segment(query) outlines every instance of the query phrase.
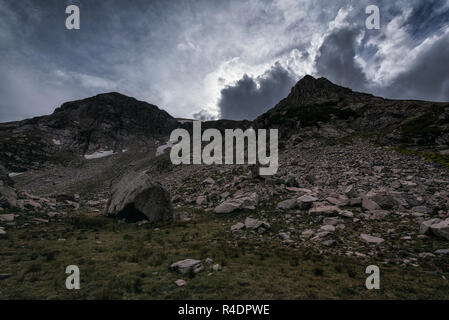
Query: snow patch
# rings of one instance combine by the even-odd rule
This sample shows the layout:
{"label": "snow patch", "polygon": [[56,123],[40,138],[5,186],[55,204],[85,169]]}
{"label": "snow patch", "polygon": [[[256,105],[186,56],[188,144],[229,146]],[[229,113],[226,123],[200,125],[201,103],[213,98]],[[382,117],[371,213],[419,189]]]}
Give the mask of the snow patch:
{"label": "snow patch", "polygon": [[12,172],[7,175],[12,178],[13,177],[19,176],[25,173],[26,172]]}
{"label": "snow patch", "polygon": [[106,150],[108,151],[98,151],[88,155],[84,155],[84,158],[88,160],[93,159],[95,159],[107,157],[112,155],[115,153],[111,150]]}
{"label": "snow patch", "polygon": [[194,120],[190,120],[180,119],[182,120],[178,120],[177,119],[178,123],[183,124],[188,123],[192,123],[193,121]]}
{"label": "snow patch", "polygon": [[52,140],[55,145],[60,145],[63,143],[61,141],[57,139],[54,139]]}
{"label": "snow patch", "polygon": [[169,140],[166,144],[159,146],[156,151],[156,156],[160,156],[160,155],[164,154],[165,150],[172,147],[178,143],[177,141],[172,142],[172,141]]}

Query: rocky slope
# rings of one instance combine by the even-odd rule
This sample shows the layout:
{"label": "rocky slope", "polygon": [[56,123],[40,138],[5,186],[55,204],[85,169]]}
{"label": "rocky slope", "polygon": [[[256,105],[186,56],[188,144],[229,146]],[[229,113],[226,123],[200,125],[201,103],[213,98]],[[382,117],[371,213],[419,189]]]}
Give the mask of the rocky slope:
{"label": "rocky slope", "polygon": [[17,122],[0,124],[0,161],[8,170],[21,172],[30,169],[37,169],[57,163],[63,163],[84,157],[93,158],[104,156],[113,153],[119,153],[125,150],[144,150],[155,146],[159,140],[165,139],[174,128],[178,126],[178,122],[166,112],[153,105],[116,93],[106,93],[82,100],[67,102],[55,110],[53,114]]}
{"label": "rocky slope", "polygon": [[279,128],[283,139],[288,139],[295,135],[300,139],[314,135],[330,138],[345,138],[357,135],[363,135],[371,140],[386,145],[405,146],[424,151],[432,151],[445,155],[449,154],[449,103],[436,103],[423,101],[391,100],[353,91],[351,89],[338,86],[323,78],[316,79],[310,76],[305,76],[292,89],[290,94],[273,108],[255,120],[255,126],[262,128]]}
{"label": "rocky slope", "polygon": [[[148,287],[158,283],[158,290],[147,290],[152,298],[175,297],[178,286],[192,286],[189,297],[199,297],[205,292],[219,292],[224,297],[279,297],[292,298],[298,291],[308,297],[316,284],[324,288],[320,295],[333,298],[368,294],[364,286],[366,265],[380,265],[382,277],[393,280],[381,282],[391,291],[370,292],[370,298],[448,297],[449,251],[449,213],[448,104],[416,101],[387,100],[337,86],[324,79],[305,77],[292,90],[288,97],[252,123],[220,121],[204,123],[203,128],[278,127],[282,134],[278,171],[274,176],[262,177],[255,174],[254,166],[240,165],[172,165],[166,153],[154,158],[154,153],[130,151],[98,159],[84,160],[75,166],[56,166],[49,169],[30,170],[25,174],[13,178],[18,193],[13,197],[17,208],[3,207],[0,212],[0,241],[5,241],[3,248],[13,248],[34,258],[35,252],[27,252],[23,244],[35,235],[58,252],[64,252],[59,241],[63,230],[70,230],[61,241],[69,241],[93,257],[84,267],[98,272],[98,279],[89,284],[93,289],[108,281],[111,266],[118,265],[113,257],[128,261],[119,267],[123,271],[134,270]],[[63,133],[65,127],[80,128],[67,119],[90,119],[90,108],[97,108],[90,99],[99,100],[99,96],[62,108],[51,116],[5,125],[16,137],[35,127],[45,133],[34,138],[51,140],[58,131],[63,146],[82,154],[113,146],[115,151],[121,149],[131,136],[143,138],[143,143],[167,140],[170,128],[180,125],[163,112],[151,107],[155,113],[147,116],[165,117],[166,122],[147,128],[135,118],[120,117],[120,107],[110,115],[95,114],[91,139],[79,140],[75,134]],[[129,171],[144,172],[169,192],[174,210],[173,219],[154,225],[143,219],[132,225],[101,216],[116,194],[113,186],[120,186],[120,176]],[[139,211],[151,211],[144,200],[152,184],[121,188],[119,202]],[[0,267],[11,273],[11,281],[7,284],[12,292],[27,275],[13,275],[9,261],[18,261],[28,268],[28,262],[17,258],[12,250],[4,249],[7,260],[0,261]],[[0,166],[4,190],[15,192],[14,186]],[[349,265],[358,265],[361,275],[349,269],[347,274],[341,271]],[[240,283],[250,283],[245,294],[240,293]],[[324,271],[337,280],[334,284],[322,276]],[[145,299],[147,292],[135,290],[131,293]],[[305,273],[303,267],[310,262],[314,269]],[[51,260],[43,268],[54,269]],[[33,230],[31,235],[24,234],[23,228]],[[136,250],[132,257],[126,257],[130,249]],[[342,283],[352,284],[341,292]],[[111,101],[99,109],[106,111]],[[297,288],[303,282],[309,283],[307,287]],[[206,289],[202,290],[196,283],[203,283]],[[158,260],[153,269],[147,267]],[[223,292],[226,283],[233,283]],[[7,202],[9,194],[1,200]],[[134,121],[140,124],[134,129]]]}

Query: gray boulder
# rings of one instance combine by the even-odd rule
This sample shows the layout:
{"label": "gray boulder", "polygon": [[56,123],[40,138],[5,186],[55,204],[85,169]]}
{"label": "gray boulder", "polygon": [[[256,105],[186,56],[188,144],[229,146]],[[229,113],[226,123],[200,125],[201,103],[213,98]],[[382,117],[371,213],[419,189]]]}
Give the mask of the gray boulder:
{"label": "gray boulder", "polygon": [[259,198],[257,193],[253,192],[254,193],[244,194],[239,196],[232,199],[229,199],[223,202],[214,209],[214,212],[218,214],[224,214],[233,212],[239,210],[254,210],[256,205],[258,204]]}
{"label": "gray boulder", "polygon": [[430,227],[431,233],[438,237],[448,240],[449,240],[449,218],[445,220],[431,225]]}
{"label": "gray boulder", "polygon": [[202,271],[204,268],[201,263],[201,261],[192,259],[186,259],[173,263],[170,267],[171,270],[183,274],[190,272],[198,273]]}
{"label": "gray boulder", "polygon": [[14,183],[13,182],[11,178],[9,177],[8,172],[4,166],[0,164],[0,185],[13,186]]}
{"label": "gray boulder", "polygon": [[426,220],[421,222],[419,228],[420,228],[419,231],[421,234],[429,234],[430,232],[430,226],[434,224],[436,224],[442,221],[441,219],[437,218],[432,218],[434,219]]}
{"label": "gray boulder", "polygon": [[384,240],[384,239],[377,237],[366,234],[362,234],[361,233],[360,238],[367,243],[372,244],[380,244],[385,241]]}
{"label": "gray boulder", "polygon": [[170,199],[169,193],[158,183],[154,181],[144,172],[137,173],[133,172],[124,176],[113,188],[112,193],[105,210],[105,214],[109,216],[113,216],[130,220],[141,220],[145,218],[151,222],[162,221],[166,221],[172,219],[173,215],[173,210]]}
{"label": "gray boulder", "polygon": [[278,209],[287,210],[294,209],[298,206],[296,197],[292,199],[290,199],[284,200],[278,203],[277,206]]}
{"label": "gray boulder", "polygon": [[17,207],[17,195],[14,189],[6,185],[2,184],[0,184],[0,207],[6,208],[10,208]]}
{"label": "gray boulder", "polygon": [[314,202],[318,200],[318,199],[310,195],[306,195],[308,194],[302,196],[297,199],[297,203],[300,209],[303,210],[307,210],[311,208],[313,203]]}
{"label": "gray boulder", "polygon": [[250,217],[247,217],[244,223],[246,228],[256,230],[260,228],[265,228],[263,229],[267,230],[271,228],[271,225],[268,223],[264,221],[257,220]]}
{"label": "gray boulder", "polygon": [[363,196],[362,199],[362,206],[364,209],[369,211],[380,210],[381,208],[376,202],[372,200],[365,196]]}
{"label": "gray boulder", "polygon": [[393,209],[398,207],[398,202],[394,196],[388,193],[379,193],[371,197],[371,200],[378,204],[382,209]]}

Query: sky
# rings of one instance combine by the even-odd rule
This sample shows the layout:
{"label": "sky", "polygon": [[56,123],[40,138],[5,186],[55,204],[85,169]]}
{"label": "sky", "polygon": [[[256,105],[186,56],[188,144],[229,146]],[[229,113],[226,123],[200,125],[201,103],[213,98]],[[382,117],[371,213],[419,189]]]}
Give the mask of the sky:
{"label": "sky", "polygon": [[[156,105],[169,112],[172,116],[205,120],[218,118],[251,120],[271,108],[288,94],[296,82],[306,74],[327,78],[334,83],[387,98],[449,101],[449,0],[344,0],[129,0],[0,0],[0,122],[13,121],[51,113],[64,102],[89,97],[100,93],[116,91]],[[68,30],[65,25],[67,5],[80,7],[80,30]],[[380,10],[380,28],[369,30],[364,23],[369,15],[364,11],[368,5],[377,5]]]}

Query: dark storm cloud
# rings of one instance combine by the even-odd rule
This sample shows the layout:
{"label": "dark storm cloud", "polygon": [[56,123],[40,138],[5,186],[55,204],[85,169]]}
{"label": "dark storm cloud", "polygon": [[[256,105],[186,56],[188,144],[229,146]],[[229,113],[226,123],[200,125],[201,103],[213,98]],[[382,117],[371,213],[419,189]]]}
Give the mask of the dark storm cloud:
{"label": "dark storm cloud", "polygon": [[[449,101],[449,36],[447,15],[449,11],[449,5],[447,1],[437,1],[418,2],[404,21],[396,23],[393,29],[388,29],[387,24],[402,13],[397,12],[384,20],[380,31],[369,31],[362,29],[359,25],[350,23],[330,31],[321,44],[316,61],[316,67],[317,73],[338,84],[360,91],[364,91],[389,98],[400,99],[415,99],[439,101]],[[404,51],[398,56],[407,59],[408,50],[416,50],[415,58],[407,60],[407,64],[403,71],[399,68],[389,81],[375,82],[367,77],[366,69],[356,60],[357,56],[365,59],[366,64],[382,64],[391,57],[398,54],[397,50]],[[382,55],[377,54],[380,46],[385,44]],[[378,37],[374,44],[369,42],[372,36]],[[402,63],[401,58],[391,65],[396,68],[397,62]],[[386,28],[386,32],[382,33],[382,28]],[[363,41],[359,41],[364,33]],[[390,14],[396,11],[391,9]]]}
{"label": "dark storm cloud", "polygon": [[221,91],[221,97],[219,102],[219,106],[221,114],[221,118],[232,120],[242,120],[240,119],[252,120],[272,107],[287,95],[294,84],[296,79],[291,76],[288,71],[278,64],[275,64],[272,68],[263,75],[259,77],[255,78],[245,75],[233,86],[228,86]]}
{"label": "dark storm cloud", "polygon": [[418,56],[408,70],[400,74],[394,79],[392,84],[387,87],[380,89],[380,93],[392,98],[413,99],[440,101],[449,101],[449,66],[448,62],[449,52],[449,35],[446,35],[437,41]]}
{"label": "dark storm cloud", "polygon": [[[226,1],[210,0],[132,0],[24,0],[18,1],[0,0],[0,103],[0,122],[51,113],[54,109],[65,101],[84,98],[103,92],[117,91],[157,105],[177,117],[217,118],[219,110],[224,118],[253,118],[274,105],[288,93],[295,79],[306,73],[323,75],[340,84],[395,98],[447,99],[445,68],[448,64],[444,39],[436,41],[431,40],[443,35],[448,24],[449,2],[441,0],[419,0],[375,1],[381,9],[381,30],[365,30],[364,25],[366,5],[373,4],[371,0],[350,1],[346,0],[230,0]],[[79,5],[81,12],[81,30],[70,31],[65,28],[65,7],[70,4]],[[400,52],[408,53],[425,44],[404,66],[394,67],[402,62],[389,58]],[[378,69],[393,70],[386,73],[387,84],[372,83]],[[344,23],[333,29],[329,27],[338,17],[339,10],[350,11]],[[409,11],[408,17],[392,30],[384,31],[391,21]],[[395,38],[397,28],[409,35]],[[357,44],[358,36],[363,29],[366,37]],[[425,59],[433,59],[434,64],[428,66]],[[277,60],[281,64],[267,71]],[[327,35],[321,45],[318,40]],[[201,106],[205,111],[197,112]]]}
{"label": "dark storm cloud", "polygon": [[332,33],[325,38],[319,50],[319,56],[316,61],[316,66],[318,74],[329,79],[331,81],[343,86],[353,88],[351,89],[362,91],[366,89],[365,86],[367,80],[361,66],[355,60],[356,54],[357,38],[360,34],[360,30],[355,28],[341,28]]}

